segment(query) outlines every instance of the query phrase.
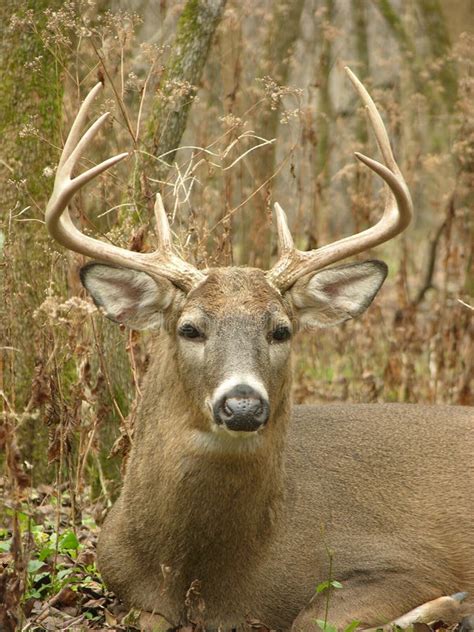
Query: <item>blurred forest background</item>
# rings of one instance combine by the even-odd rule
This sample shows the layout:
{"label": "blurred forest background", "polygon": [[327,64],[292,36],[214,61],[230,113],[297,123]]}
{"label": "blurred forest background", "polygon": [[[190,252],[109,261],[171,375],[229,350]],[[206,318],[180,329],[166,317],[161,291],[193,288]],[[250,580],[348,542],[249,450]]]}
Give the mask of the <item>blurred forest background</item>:
{"label": "blurred forest background", "polygon": [[109,109],[113,115],[83,163],[85,168],[115,153],[130,150],[130,157],[84,190],[74,200],[71,211],[82,231],[142,252],[153,248],[153,193],[161,191],[181,253],[200,266],[240,264],[267,267],[275,255],[271,216],[275,200],[285,208],[299,248],[314,248],[367,227],[379,218],[384,194],[379,180],[352,156],[355,150],[379,158],[363,109],[342,68],[348,64],[369,89],[382,114],[414,200],[416,219],[404,235],[365,256],[385,259],[391,272],[375,303],[359,321],[313,334],[301,334],[296,344],[294,397],[296,402],[379,401],[473,404],[474,96],[474,2],[470,0],[95,0],[4,0],[0,2],[0,271],[2,294],[0,306],[0,460],[0,629],[72,629],[73,624],[122,628],[103,591],[94,567],[93,542],[99,521],[119,490],[120,474],[133,437],[134,414],[147,361],[148,335],[124,330],[100,316],[80,286],[78,271],[86,260],[55,246],[44,227],[44,210],[52,188],[57,161],[72,120],[88,90],[100,79],[106,88],[94,107],[97,114]]}

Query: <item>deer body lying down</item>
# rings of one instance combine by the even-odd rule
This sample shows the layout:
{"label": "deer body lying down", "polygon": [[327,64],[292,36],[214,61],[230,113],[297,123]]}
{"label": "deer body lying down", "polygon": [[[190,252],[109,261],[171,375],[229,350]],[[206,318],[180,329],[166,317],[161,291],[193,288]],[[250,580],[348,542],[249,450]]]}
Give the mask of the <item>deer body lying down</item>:
{"label": "deer body lying down", "polygon": [[[349,72],[352,81],[366,105],[385,164],[358,154],[358,158],[384,179],[390,190],[382,219],[371,228],[310,253],[295,250],[282,208],[275,207],[281,257],[269,272],[248,268],[197,269],[174,254],[167,218],[159,195],[155,206],[158,248],[154,253],[132,253],[82,235],[70,220],[66,206],[79,187],[126,156],[122,153],[73,178],[71,170],[104,121],[104,115],[80,138],[89,105],[100,87],[94,88],[84,103],[71,130],[60,161],[45,220],[52,235],[66,247],[99,260],[81,269],[82,283],[109,318],[134,328],[158,330],[136,424],[136,435],[120,498],[106,519],[99,541],[98,562],[106,583],[130,605],[163,615],[175,626],[201,616],[208,628],[232,629],[243,626],[248,617],[259,619],[273,630],[315,630],[315,619],[325,619],[326,593],[315,595],[317,584],[335,578],[344,585],[331,596],[328,620],[340,629],[355,619],[366,628],[394,621],[410,623],[410,616],[399,618],[423,602],[462,591],[474,591],[474,489],[472,452],[473,410],[468,408],[389,405],[347,405],[291,408],[291,341],[298,329],[335,325],[364,312],[385,280],[387,266],[378,260],[327,269],[328,265],[390,239],[408,226],[412,212],[410,194],[393,156],[381,118],[362,84]],[[196,614],[184,598],[193,581],[198,580],[206,611]]]}
{"label": "deer body lying down", "polygon": [[[427,600],[461,590],[474,591],[473,515],[474,483],[466,471],[472,462],[473,412],[463,408],[412,406],[408,405],[298,406],[290,413],[290,403],[286,395],[276,405],[279,412],[265,436],[247,439],[249,446],[220,445],[217,438],[203,436],[201,430],[191,430],[186,389],[176,378],[176,359],[161,335],[146,389],[137,435],[122,494],[104,525],[99,548],[100,567],[106,582],[129,603],[162,613],[175,624],[184,618],[184,596],[193,579],[200,579],[205,606],[204,620],[209,627],[230,629],[250,616],[260,619],[273,629],[287,630],[301,612],[294,629],[317,629],[313,620],[324,618],[326,594],[322,593],[305,612],[318,584],[329,578],[327,546],[333,553],[333,577],[344,585],[331,596],[329,620],[340,627],[355,619],[367,627],[383,624]],[[205,420],[197,414],[192,425],[204,426]]]}

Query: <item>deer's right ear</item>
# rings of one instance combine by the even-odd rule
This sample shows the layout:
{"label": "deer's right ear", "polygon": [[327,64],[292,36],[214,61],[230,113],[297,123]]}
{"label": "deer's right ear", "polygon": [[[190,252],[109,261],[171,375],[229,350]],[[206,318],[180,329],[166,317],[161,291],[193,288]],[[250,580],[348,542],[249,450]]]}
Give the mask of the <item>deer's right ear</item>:
{"label": "deer's right ear", "polygon": [[137,330],[156,328],[163,322],[163,313],[173,302],[178,294],[182,293],[169,281],[162,277],[156,279],[143,272],[92,262],[81,268],[80,275],[82,283],[89,293],[97,306],[102,308],[109,319]]}

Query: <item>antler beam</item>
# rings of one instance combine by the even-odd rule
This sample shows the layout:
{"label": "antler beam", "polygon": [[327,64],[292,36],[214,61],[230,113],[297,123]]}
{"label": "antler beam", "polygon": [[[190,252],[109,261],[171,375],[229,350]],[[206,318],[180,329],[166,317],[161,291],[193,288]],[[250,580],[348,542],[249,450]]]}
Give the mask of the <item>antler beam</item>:
{"label": "antler beam", "polygon": [[384,165],[356,151],[355,156],[383,179],[388,186],[386,203],[382,218],[373,226],[363,231],[312,251],[304,252],[295,248],[287,223],[286,215],[279,204],[275,204],[275,218],[278,236],[280,257],[276,264],[266,274],[267,278],[283,292],[287,290],[301,277],[312,272],[386,242],[405,230],[412,218],[413,208],[410,194],[406,183],[393,155],[388,135],[380,115],[371,97],[363,85],[350,69],[346,67],[345,69],[352,83],[366,107],[371,125],[374,131],[377,143],[383,157]]}
{"label": "antler beam", "polygon": [[78,253],[112,264],[146,272],[152,276],[157,275],[167,278],[185,291],[189,291],[206,277],[196,268],[183,260],[173,252],[168,221],[160,194],[156,198],[155,211],[158,248],[154,253],[140,253],[129,251],[85,235],[78,230],[72,221],[67,207],[76,192],[95,177],[127,157],[129,153],[121,153],[106,160],[75,177],[72,174],[80,158],[107,120],[109,113],[103,114],[93,123],[82,137],[81,136],[90,106],[103,85],[99,82],[88,94],[81,107],[72,126],[61,155],[56,174],[53,192],[46,209],[46,224],[51,236],[63,246]]}

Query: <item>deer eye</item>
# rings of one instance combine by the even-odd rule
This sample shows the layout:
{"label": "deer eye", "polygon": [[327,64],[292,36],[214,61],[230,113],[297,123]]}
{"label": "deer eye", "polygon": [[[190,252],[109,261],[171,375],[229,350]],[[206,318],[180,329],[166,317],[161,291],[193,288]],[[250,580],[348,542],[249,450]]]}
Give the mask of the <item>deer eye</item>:
{"label": "deer eye", "polygon": [[200,330],[190,323],[183,323],[178,329],[178,334],[182,337],[188,339],[199,339],[203,340],[204,336]]}
{"label": "deer eye", "polygon": [[288,340],[291,336],[291,332],[288,327],[284,325],[279,325],[281,326],[276,327],[271,334],[271,340],[277,342],[283,342]]}

